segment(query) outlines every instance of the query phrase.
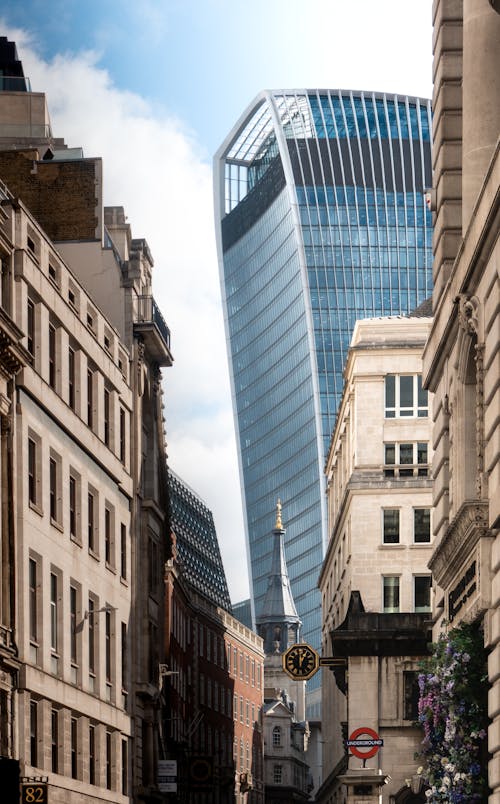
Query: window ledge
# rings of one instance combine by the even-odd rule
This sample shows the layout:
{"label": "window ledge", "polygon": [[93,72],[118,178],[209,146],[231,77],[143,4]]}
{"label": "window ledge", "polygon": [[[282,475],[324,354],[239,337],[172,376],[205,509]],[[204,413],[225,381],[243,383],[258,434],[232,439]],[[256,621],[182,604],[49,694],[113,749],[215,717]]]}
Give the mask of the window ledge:
{"label": "window ledge", "polygon": [[64,529],[61,523],[51,517],[51,526],[55,528],[61,532],[62,533],[64,533]]}
{"label": "window ledge", "polygon": [[398,543],[383,543],[378,545],[378,549],[381,550],[386,550],[384,549],[393,550],[404,549],[408,546],[406,544]]}
{"label": "window ledge", "polygon": [[30,501],[29,504],[30,509],[37,513],[39,516],[43,517],[43,509],[36,503]]}

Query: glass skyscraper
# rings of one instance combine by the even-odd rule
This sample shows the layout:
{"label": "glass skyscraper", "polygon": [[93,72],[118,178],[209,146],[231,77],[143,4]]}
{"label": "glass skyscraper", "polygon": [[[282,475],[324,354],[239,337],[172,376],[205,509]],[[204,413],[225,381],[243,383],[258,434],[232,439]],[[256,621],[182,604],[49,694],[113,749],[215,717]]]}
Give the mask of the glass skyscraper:
{"label": "glass skyscraper", "polygon": [[287,522],[286,559],[304,639],[319,648],[321,641],[321,611],[317,580],[327,539],[323,468],[343,385],[343,368],[354,323],[358,318],[407,313],[431,295],[431,217],[425,202],[425,190],[431,186],[430,130],[431,112],[428,100],[378,93],[333,90],[263,91],[247,109],[215,155],[215,211],[218,252],[244,505],[254,610],[258,616],[266,590],[272,550],[267,522],[279,496],[283,502],[283,515]]}

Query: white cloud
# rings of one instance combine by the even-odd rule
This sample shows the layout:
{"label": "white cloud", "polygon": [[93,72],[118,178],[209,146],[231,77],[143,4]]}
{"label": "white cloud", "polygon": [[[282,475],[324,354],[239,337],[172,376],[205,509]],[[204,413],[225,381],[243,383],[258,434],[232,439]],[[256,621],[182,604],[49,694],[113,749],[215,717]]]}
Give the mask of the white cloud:
{"label": "white cloud", "polygon": [[155,297],[172,331],[173,368],[164,371],[168,451],[171,467],[200,495],[213,512],[232,599],[237,600],[249,595],[240,497],[213,225],[211,168],[202,159],[194,137],[179,120],[132,93],[118,90],[98,63],[96,53],[59,54],[49,63],[38,57],[32,38],[20,31],[7,30],[8,37],[17,41],[18,51],[34,91],[46,92],[54,136],[63,137],[69,146],[83,146],[85,156],[103,156],[105,205],[123,205],[135,237],[146,237],[155,261],[153,285]]}

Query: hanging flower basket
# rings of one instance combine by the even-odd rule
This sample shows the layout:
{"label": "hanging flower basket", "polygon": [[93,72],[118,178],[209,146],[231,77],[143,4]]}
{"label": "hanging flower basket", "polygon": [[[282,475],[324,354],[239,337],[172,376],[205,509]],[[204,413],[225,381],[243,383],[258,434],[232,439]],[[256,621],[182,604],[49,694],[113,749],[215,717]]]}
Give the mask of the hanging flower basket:
{"label": "hanging flower basket", "polygon": [[423,766],[417,770],[427,786],[426,795],[430,802],[482,802],[486,786],[486,763],[481,763],[483,741],[486,737],[487,709],[487,676],[483,632],[475,625],[463,623],[439,637],[438,642],[434,644],[432,656],[423,663],[419,681],[419,722],[424,731],[422,749],[417,756],[423,761]]}

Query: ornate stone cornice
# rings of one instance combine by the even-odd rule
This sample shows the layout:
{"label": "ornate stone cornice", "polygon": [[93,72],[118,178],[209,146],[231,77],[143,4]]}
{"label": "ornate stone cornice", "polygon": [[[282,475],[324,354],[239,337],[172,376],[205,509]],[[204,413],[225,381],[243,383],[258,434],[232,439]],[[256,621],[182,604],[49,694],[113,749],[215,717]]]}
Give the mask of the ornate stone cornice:
{"label": "ornate stone cornice", "polygon": [[448,527],[443,537],[434,551],[429,563],[429,567],[438,585],[446,589],[481,538],[493,538],[488,528],[488,504],[478,500],[464,502],[457,514]]}

